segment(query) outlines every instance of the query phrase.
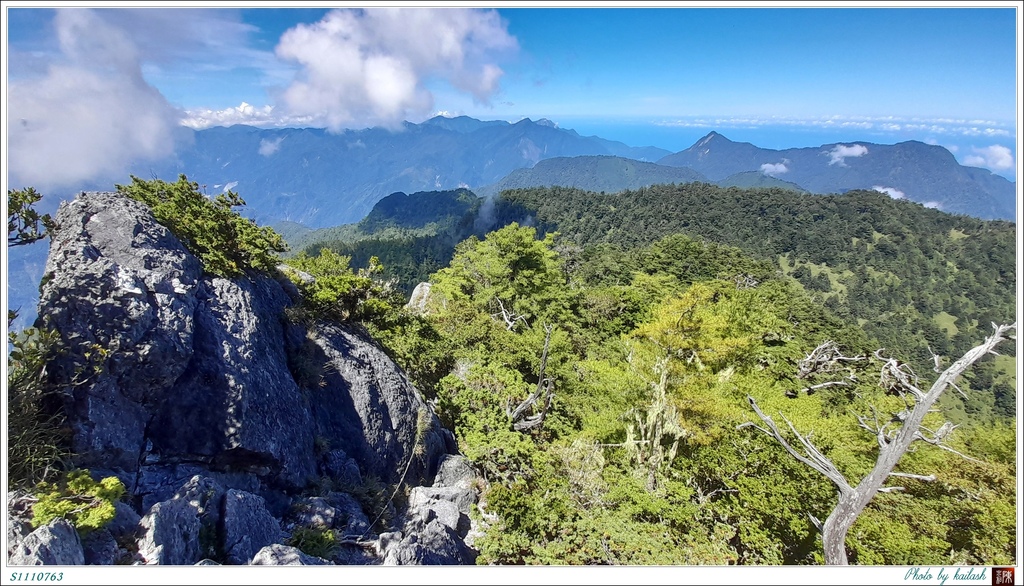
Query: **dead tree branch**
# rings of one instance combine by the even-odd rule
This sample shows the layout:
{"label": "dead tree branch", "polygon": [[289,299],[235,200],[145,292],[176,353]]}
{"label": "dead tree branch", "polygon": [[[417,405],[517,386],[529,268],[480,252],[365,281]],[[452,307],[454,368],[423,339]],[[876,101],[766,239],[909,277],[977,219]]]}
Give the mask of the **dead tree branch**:
{"label": "dead tree branch", "polygon": [[[506,408],[506,413],[512,423],[514,429],[518,431],[525,431],[542,426],[553,400],[554,381],[546,376],[546,367],[553,326],[545,324],[545,337],[538,375],[538,383],[533,393],[513,409]],[[541,397],[545,397],[544,404],[540,412],[526,417],[527,411],[534,407]]]}
{"label": "dead tree branch", "polygon": [[[919,389],[920,380],[909,366],[893,358],[883,357],[881,349],[873,355],[882,362],[879,386],[887,392],[898,394],[908,407],[883,425],[874,411],[871,419],[859,415],[859,425],[876,436],[879,446],[878,457],[872,471],[853,488],[833,464],[786,420],[788,426],[803,448],[803,453],[791,445],[772,419],[761,411],[752,397],[747,397],[755,412],[767,428],[749,422],[739,427],[753,427],[773,438],[794,458],[821,473],[838,487],[839,501],[824,524],[814,523],[821,528],[826,564],[843,565],[848,563],[845,542],[847,532],[876,493],[900,491],[903,487],[883,485],[891,475],[931,482],[935,477],[893,472],[895,467],[914,441],[920,440],[972,460],[943,442],[956,427],[948,422],[935,431],[922,426],[923,420],[946,389],[955,386],[955,380],[986,354],[996,354],[995,348],[1006,339],[1015,339],[1016,323],[1007,325],[993,325],[994,333],[962,356],[940,374],[927,392]],[[831,342],[826,342],[814,350],[800,365],[800,373],[805,376],[830,371],[842,356]],[[898,428],[888,429],[894,423],[899,423]]]}
{"label": "dead tree branch", "polygon": [[491,317],[495,319],[501,317],[505,324],[508,331],[514,331],[519,322],[522,321],[525,323],[525,315],[517,314],[510,309],[506,308],[500,298],[496,297],[495,298],[500,310],[498,313],[492,315]]}

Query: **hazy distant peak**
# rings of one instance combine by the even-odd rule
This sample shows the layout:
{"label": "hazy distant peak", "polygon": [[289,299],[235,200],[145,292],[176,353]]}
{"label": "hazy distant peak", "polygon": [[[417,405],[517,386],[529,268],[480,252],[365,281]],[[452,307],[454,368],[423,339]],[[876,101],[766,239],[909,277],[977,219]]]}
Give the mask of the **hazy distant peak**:
{"label": "hazy distant peak", "polygon": [[453,116],[438,115],[423,122],[420,126],[429,126],[442,128],[453,132],[462,133],[470,133],[485,127],[496,126],[503,126],[509,123],[500,120],[482,121],[465,115]]}
{"label": "hazy distant peak", "polygon": [[697,149],[708,146],[714,143],[732,143],[729,139],[715,131],[712,131],[706,135],[689,148],[692,149]]}

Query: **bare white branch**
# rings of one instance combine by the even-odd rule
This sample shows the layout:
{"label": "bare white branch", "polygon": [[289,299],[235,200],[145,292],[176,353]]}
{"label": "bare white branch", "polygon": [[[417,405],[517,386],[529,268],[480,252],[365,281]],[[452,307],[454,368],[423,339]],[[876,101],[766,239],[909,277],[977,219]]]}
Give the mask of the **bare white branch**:
{"label": "bare white branch", "polygon": [[927,482],[933,482],[936,480],[936,476],[933,474],[927,476],[915,474],[907,473],[891,472],[890,476],[909,478]]}

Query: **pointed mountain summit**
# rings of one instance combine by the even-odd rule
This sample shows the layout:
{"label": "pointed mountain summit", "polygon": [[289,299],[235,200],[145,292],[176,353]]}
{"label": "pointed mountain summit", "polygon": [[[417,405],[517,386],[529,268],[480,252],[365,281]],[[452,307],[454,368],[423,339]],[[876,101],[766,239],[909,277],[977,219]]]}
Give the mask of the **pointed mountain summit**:
{"label": "pointed mountain summit", "polygon": [[711,181],[720,182],[728,178],[753,172],[798,185],[814,193],[841,193],[857,189],[877,190],[896,198],[903,198],[952,213],[959,213],[987,219],[1016,219],[1015,183],[983,169],[960,165],[946,148],[917,141],[908,141],[890,145],[856,141],[782,150],[764,149],[749,143],[732,141],[717,132],[711,132],[686,149],[656,161],[661,165],[691,168],[707,176]]}

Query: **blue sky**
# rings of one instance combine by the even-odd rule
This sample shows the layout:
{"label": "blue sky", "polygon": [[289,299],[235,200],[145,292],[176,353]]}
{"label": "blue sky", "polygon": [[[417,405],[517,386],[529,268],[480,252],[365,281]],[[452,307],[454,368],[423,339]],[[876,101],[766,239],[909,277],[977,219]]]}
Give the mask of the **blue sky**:
{"label": "blue sky", "polygon": [[[768,148],[811,146],[840,141],[896,142],[915,139],[948,147],[960,161],[1015,178],[1017,158],[1017,15],[1011,2],[1000,8],[557,8],[462,8],[389,12],[320,8],[294,9],[255,8],[75,9],[22,8],[11,2],[6,12],[10,167],[18,177],[68,183],[115,171],[134,160],[170,157],[182,138],[182,128],[244,123],[262,126],[317,126],[335,129],[418,122],[439,113],[494,119],[548,118],[565,127],[638,146],[653,145],[677,152],[712,130]],[[57,174],[48,163],[56,157],[69,163]]]}

